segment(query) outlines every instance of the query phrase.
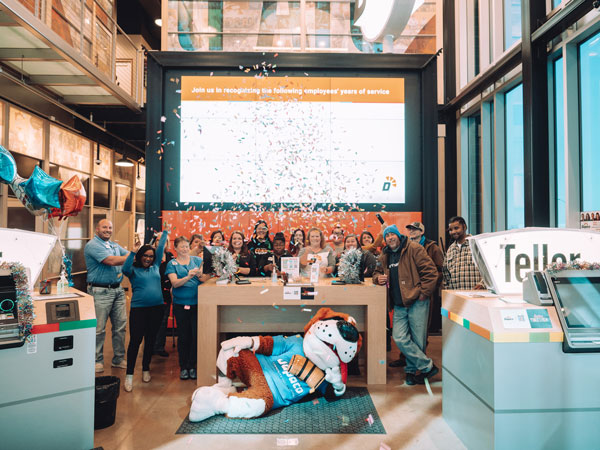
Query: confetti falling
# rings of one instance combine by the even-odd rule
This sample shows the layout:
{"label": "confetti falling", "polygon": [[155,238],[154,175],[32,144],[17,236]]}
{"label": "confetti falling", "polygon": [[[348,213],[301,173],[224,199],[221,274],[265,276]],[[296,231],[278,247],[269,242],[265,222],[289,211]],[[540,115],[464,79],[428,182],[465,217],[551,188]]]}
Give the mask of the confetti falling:
{"label": "confetti falling", "polygon": [[[227,177],[229,172],[239,174],[220,191],[213,194],[211,206],[200,207],[219,216],[204,219],[202,215],[185,215],[178,225],[181,235],[218,229],[228,230],[243,229],[249,235],[253,225],[248,218],[267,211],[278,215],[269,221],[273,230],[292,231],[294,222],[311,223],[322,229],[330,230],[335,222],[350,222],[356,233],[373,226],[365,223],[362,215],[352,216],[352,212],[365,212],[360,204],[344,201],[348,193],[340,188],[337,198],[331,194],[332,190],[327,180],[336,178],[344,188],[357,185],[368,186],[375,183],[375,177],[352,176],[363,162],[350,162],[348,171],[335,170],[329,162],[322,159],[322,143],[331,139],[330,134],[319,131],[319,124],[328,111],[322,104],[309,104],[298,117],[298,100],[284,101],[275,93],[263,94],[263,105],[250,115],[235,112],[233,117],[219,119],[213,110],[205,118],[189,117],[180,105],[172,109],[173,115],[161,116],[161,123],[177,119],[181,126],[181,142],[176,142],[162,130],[157,131],[156,140],[161,144],[156,154],[170,162],[168,154],[185,140],[194,143],[194,153],[181,160],[181,165],[192,165],[206,153],[205,143],[214,131],[209,127],[220,119],[219,126],[225,136],[241,145],[263,135],[264,144],[256,154],[249,155],[245,147],[231,147],[226,140],[222,143],[224,151],[234,152],[223,164],[217,165],[210,171],[219,179]],[[264,52],[261,61],[239,66],[240,79],[258,83],[255,79],[266,78],[278,68]],[[264,187],[264,197],[258,201],[244,197],[249,190],[248,186]],[[279,84],[289,89],[296,89],[304,82],[300,71],[299,78],[281,76],[287,83]],[[350,161],[357,157],[358,153],[337,143],[332,148]],[[280,162],[273,168],[261,163],[252,171],[247,164],[249,157],[262,162],[276,160]],[[299,169],[308,166],[315,166],[318,182]],[[190,212],[200,208],[186,202],[173,202],[177,208],[184,207]],[[182,87],[179,78],[171,77],[172,90],[180,93]],[[285,202],[291,194],[297,194],[299,202]],[[288,135],[284,132],[291,123],[297,132]],[[374,203],[372,209],[384,210],[387,205]],[[280,133],[263,133],[270,128]],[[268,109],[275,103],[279,104],[274,110]],[[201,189],[192,189],[193,193],[200,194]],[[168,192],[174,186],[169,184],[165,187]],[[232,197],[235,202],[223,202]],[[168,221],[178,220],[174,215]],[[276,52],[272,58],[280,56]],[[304,72],[306,78],[310,73]]]}

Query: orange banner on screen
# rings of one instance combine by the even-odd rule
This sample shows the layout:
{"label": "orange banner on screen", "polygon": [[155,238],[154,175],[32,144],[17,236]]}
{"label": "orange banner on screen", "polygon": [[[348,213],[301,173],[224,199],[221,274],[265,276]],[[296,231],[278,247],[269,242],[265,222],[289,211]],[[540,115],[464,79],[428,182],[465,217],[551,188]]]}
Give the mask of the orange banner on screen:
{"label": "orange banner on screen", "polygon": [[306,78],[298,77],[221,77],[185,76],[182,79],[181,101],[266,101],[339,102],[366,103],[404,103],[404,78],[377,78],[321,77]]}

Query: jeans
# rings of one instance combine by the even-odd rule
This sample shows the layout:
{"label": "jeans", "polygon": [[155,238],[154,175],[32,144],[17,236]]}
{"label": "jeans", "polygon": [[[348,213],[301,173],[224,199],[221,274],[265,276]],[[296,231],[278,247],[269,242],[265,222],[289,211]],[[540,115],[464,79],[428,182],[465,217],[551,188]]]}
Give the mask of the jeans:
{"label": "jeans", "polygon": [[427,329],[429,314],[429,307],[430,300],[417,301],[408,308],[401,306],[395,306],[394,311],[392,337],[399,348],[406,358],[406,365],[405,372],[415,374],[417,370],[423,372],[428,371],[433,367],[433,362],[424,352],[427,335]]}
{"label": "jeans", "polygon": [[178,339],[177,344],[180,369],[195,369],[197,364],[197,305],[193,305],[186,309],[187,306],[173,303],[173,310],[176,321]]}
{"label": "jeans", "polygon": [[113,364],[119,364],[125,357],[125,335],[127,319],[126,310],[125,295],[122,287],[110,288],[88,286],[88,292],[94,299],[94,303],[97,322],[96,333],[96,363],[103,363],[104,359],[103,352],[106,324],[109,317],[110,317],[112,328]]}
{"label": "jeans", "polygon": [[127,375],[133,375],[139,348],[144,339],[144,348],[142,366],[142,371],[149,371],[156,337],[163,315],[163,305],[147,307],[130,308],[129,326],[130,339],[127,351]]}
{"label": "jeans", "polygon": [[162,304],[163,313],[160,326],[156,338],[154,348],[154,352],[165,351],[166,337],[167,328],[169,315],[170,313],[171,304]]}

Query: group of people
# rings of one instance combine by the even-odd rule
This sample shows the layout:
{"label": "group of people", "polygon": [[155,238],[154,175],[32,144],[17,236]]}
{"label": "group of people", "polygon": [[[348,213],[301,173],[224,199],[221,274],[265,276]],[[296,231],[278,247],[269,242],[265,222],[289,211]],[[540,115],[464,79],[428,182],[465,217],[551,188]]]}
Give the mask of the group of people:
{"label": "group of people", "polygon": [[[345,233],[340,224],[335,226],[328,241],[320,228],[310,228],[307,233],[300,229],[292,231],[287,250],[285,234],[278,232],[271,239],[267,223],[263,219],[256,222],[251,240],[247,241],[241,231],[232,232],[227,243],[223,232],[219,230],[211,233],[208,244],[201,234],[193,234],[190,239],[182,235],[174,239],[174,255],[168,251],[169,231],[158,234],[152,242],[129,252],[111,240],[113,223],[105,219],[97,223],[95,236],[85,247],[88,293],[94,297],[97,321],[95,372],[104,371],[103,349],[107,319],[111,318],[113,351],[112,367],[126,369],[124,389],[132,392],[134,369],[140,346],[144,342],[142,365],[142,382],[151,382],[150,365],[153,354],[168,356],[164,348],[166,327],[171,305],[177,326],[177,343],[181,380],[196,379],[198,286],[213,276],[213,252],[220,247],[226,248],[234,257],[240,276],[269,276],[275,270],[279,276],[282,257],[298,257],[302,274],[307,275],[312,264],[318,263],[322,276],[335,276],[340,259],[347,250],[360,249],[361,255],[359,271],[362,279],[372,276],[374,284],[387,286],[389,308],[393,312],[392,337],[406,359],[406,381],[408,385],[420,384],[440,371],[426,354],[426,346],[431,299],[438,294],[442,285],[447,289],[482,289],[481,278],[473,262],[467,240],[467,225],[460,216],[449,220],[449,232],[454,241],[445,256],[437,243],[424,237],[424,225],[417,221],[406,226],[408,235],[401,233],[397,226],[384,223],[376,238],[367,230],[358,235]],[[124,292],[121,286],[123,274],[129,278],[132,290],[129,318],[129,345],[125,354],[126,309]]]}

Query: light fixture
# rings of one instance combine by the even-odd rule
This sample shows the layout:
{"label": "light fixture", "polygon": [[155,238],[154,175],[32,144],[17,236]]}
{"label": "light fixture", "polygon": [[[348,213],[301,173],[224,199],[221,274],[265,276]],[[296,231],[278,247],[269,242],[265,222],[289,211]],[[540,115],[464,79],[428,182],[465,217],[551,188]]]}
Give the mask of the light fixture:
{"label": "light fixture", "polygon": [[99,165],[102,164],[102,161],[100,157],[100,145],[101,144],[97,143],[96,150],[96,155],[95,164]]}
{"label": "light fixture", "polygon": [[135,165],[131,161],[127,159],[123,156],[121,159],[116,162],[115,163],[116,166],[123,167],[132,167]]}
{"label": "light fixture", "polygon": [[141,179],[140,172],[140,164],[138,161],[137,168],[137,178],[138,180]]}
{"label": "light fixture", "polygon": [[156,20],[155,18],[155,24],[160,27],[162,27],[162,20],[161,18],[157,18]]}

